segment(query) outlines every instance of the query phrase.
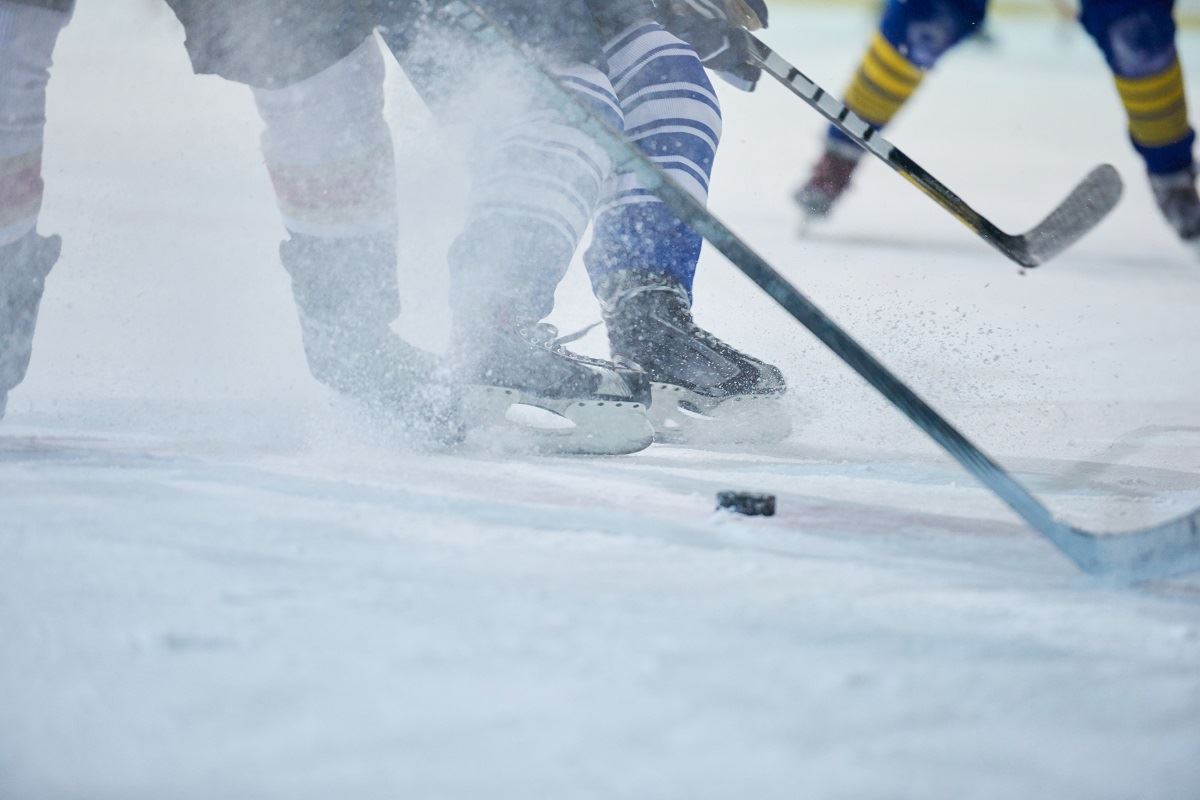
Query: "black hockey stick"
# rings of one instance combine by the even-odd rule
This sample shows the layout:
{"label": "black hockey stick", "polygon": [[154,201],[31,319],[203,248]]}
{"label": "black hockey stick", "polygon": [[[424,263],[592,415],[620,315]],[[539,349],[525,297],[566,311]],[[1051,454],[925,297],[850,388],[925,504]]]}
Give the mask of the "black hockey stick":
{"label": "black hockey stick", "polygon": [[1157,526],[1113,534],[1095,533],[1058,521],[1044,504],[935,410],[706,209],[666,175],[621,134],[610,127],[557,82],[553,75],[501,25],[495,22],[471,0],[453,0],[442,9],[451,14],[451,21],[481,39],[499,41],[524,58],[539,88],[560,99],[558,106],[571,123],[589,134],[607,151],[619,169],[633,172],[680,218],[690,225],[781,306],[1031,526],[1087,572],[1131,580],[1153,579],[1200,569],[1200,509]]}
{"label": "black hockey stick", "polygon": [[1015,235],[1005,232],[979,213],[913,160],[884,138],[875,127],[860,117],[785,60],[759,39],[747,33],[751,48],[751,61],[798,96],[847,136],[909,181],[978,236],[1013,261],[1029,269],[1051,260],[1079,240],[1111,212],[1121,197],[1123,186],[1119,173],[1112,165],[1104,164],[1093,169],[1041,223],[1026,233]]}

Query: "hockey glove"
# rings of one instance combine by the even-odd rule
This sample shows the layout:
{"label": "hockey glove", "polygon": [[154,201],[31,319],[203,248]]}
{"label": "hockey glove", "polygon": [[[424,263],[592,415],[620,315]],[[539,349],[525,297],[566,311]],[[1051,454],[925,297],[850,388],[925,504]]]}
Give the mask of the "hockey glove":
{"label": "hockey glove", "polygon": [[661,22],[671,33],[693,46],[705,66],[736,87],[745,91],[753,91],[762,71],[752,63],[750,46],[747,31],[766,28],[768,24],[768,11],[764,0],[656,0]]}

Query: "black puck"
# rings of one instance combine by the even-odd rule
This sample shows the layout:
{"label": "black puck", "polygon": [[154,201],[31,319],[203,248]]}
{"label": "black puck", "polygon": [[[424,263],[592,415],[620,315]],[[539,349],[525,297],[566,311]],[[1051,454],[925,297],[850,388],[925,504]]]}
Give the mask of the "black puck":
{"label": "black puck", "polygon": [[771,516],[775,515],[776,497],[771,494],[731,491],[722,491],[717,494],[717,510],[722,509],[749,516]]}

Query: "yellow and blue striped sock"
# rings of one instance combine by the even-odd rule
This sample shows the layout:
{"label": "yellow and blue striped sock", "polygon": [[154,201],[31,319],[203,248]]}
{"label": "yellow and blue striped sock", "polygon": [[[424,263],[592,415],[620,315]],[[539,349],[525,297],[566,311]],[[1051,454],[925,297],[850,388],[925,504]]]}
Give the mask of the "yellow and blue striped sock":
{"label": "yellow and blue striped sock", "polygon": [[1181,66],[1177,57],[1165,70],[1143,77],[1127,77],[1115,76],[1116,87],[1128,115],[1130,135],[1137,149],[1146,159],[1151,172],[1161,173],[1173,171],[1191,165],[1191,149],[1194,136],[1188,121],[1188,113]]}
{"label": "yellow and blue striped sock", "polygon": [[925,72],[910,61],[893,46],[882,34],[877,32],[863,58],[844,96],[844,102],[853,111],[877,127],[885,126],[904,105],[920,85]]}

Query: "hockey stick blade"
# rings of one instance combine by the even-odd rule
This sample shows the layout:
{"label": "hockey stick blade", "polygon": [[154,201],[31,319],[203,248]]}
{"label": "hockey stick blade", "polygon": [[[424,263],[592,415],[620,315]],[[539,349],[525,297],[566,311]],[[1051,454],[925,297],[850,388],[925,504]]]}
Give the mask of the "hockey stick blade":
{"label": "hockey stick blade", "polygon": [[1123,183],[1117,170],[1112,165],[1104,164],[1094,169],[1045,220],[1023,235],[1011,236],[999,231],[1001,238],[992,244],[1011,259],[1026,267],[1035,267],[1054,258],[1077,242],[1109,214],[1117,206],[1123,191]]}
{"label": "hockey stick blade", "polygon": [[1026,268],[1033,268],[1052,259],[1071,246],[1095,227],[1115,208],[1122,194],[1124,184],[1115,168],[1106,164],[1096,168],[1036,227],[1024,234],[1008,234],[978,212],[916,162],[883,137],[876,128],[853,112],[757,38],[746,34],[751,44],[751,60],[815,110],[839,130],[914,185],[973,232],[1009,259]]}
{"label": "hockey stick blade", "polygon": [[452,0],[441,7],[453,23],[478,38],[499,43],[526,62],[530,75],[539,87],[559,100],[558,107],[570,123],[587,133],[609,154],[618,170],[636,173],[646,188],[654,193],[671,211],[719,250],[744,274],[959,463],[967,471],[1026,522],[1086,572],[1123,580],[1157,579],[1200,569],[1200,509],[1161,525],[1113,534],[1095,533],[1059,522],[1042,502],[927,403],[702,205],[669,177],[641,151],[558,83],[554,75],[502,25],[496,22],[472,0]]}
{"label": "hockey stick blade", "polygon": [[1156,526],[1129,532],[1104,535],[1092,535],[1079,529],[1071,529],[1082,543],[1077,553],[1068,553],[1084,570],[1098,574],[1117,575],[1129,580],[1152,580],[1200,570],[1200,508],[1190,513]]}

